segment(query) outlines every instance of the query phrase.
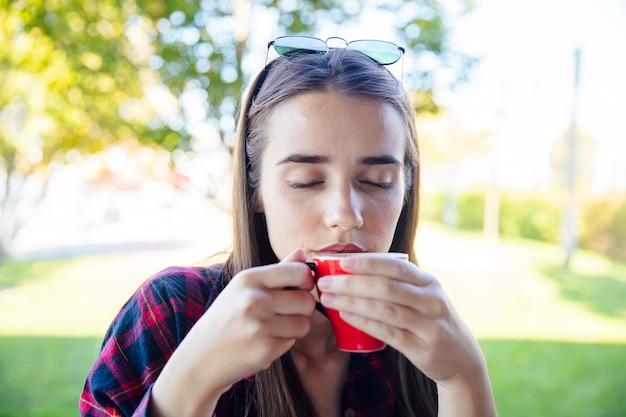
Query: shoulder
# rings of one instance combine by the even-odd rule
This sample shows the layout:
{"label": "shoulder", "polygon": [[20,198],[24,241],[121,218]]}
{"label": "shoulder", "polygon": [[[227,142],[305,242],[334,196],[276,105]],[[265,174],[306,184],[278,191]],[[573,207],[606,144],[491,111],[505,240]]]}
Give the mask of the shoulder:
{"label": "shoulder", "polygon": [[139,328],[146,329],[164,322],[168,322],[168,327],[175,327],[182,326],[188,329],[199,318],[215,299],[221,290],[221,266],[205,267],[197,267],[177,266],[165,269],[157,273],[145,281],[126,302],[115,319],[109,332],[134,327],[141,322]]}
{"label": "shoulder", "polygon": [[204,267],[175,266],[164,269],[152,276],[141,285],[133,296],[135,302],[141,305],[160,305],[164,303],[174,310],[189,311],[190,307],[195,306],[192,310],[200,309],[199,316],[211,304],[223,288],[222,281],[221,266]]}
{"label": "shoulder", "polygon": [[87,379],[81,404],[84,410],[91,409],[108,410],[97,415],[131,415],[145,395],[167,361],[178,345],[219,293],[221,285],[221,267],[171,267],[159,272],[144,282],[126,302],[110,326],[104,339],[100,352]]}
{"label": "shoulder", "polygon": [[217,265],[208,267],[172,266],[157,273],[144,282],[138,290],[157,292],[174,296],[178,294],[183,294],[187,296],[208,296],[221,287],[220,283],[221,279],[221,266]]}

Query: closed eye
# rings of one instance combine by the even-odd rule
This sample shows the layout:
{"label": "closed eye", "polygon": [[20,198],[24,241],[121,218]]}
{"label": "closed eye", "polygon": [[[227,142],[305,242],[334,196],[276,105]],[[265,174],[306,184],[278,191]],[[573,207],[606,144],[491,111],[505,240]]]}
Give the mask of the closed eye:
{"label": "closed eye", "polygon": [[288,186],[293,189],[306,189],[313,188],[323,183],[322,181],[308,182],[304,182],[288,181]]}
{"label": "closed eye", "polygon": [[[303,182],[289,181],[288,186],[293,189],[310,189],[323,184],[323,181],[307,182]],[[361,183],[367,186],[372,187],[383,190],[387,190],[392,189],[394,184],[391,182],[381,182],[365,181],[361,181]]]}
{"label": "closed eye", "polygon": [[362,181],[362,183],[367,185],[370,186],[381,189],[386,190],[393,188],[393,183],[391,182],[381,182],[383,183],[368,181]]}

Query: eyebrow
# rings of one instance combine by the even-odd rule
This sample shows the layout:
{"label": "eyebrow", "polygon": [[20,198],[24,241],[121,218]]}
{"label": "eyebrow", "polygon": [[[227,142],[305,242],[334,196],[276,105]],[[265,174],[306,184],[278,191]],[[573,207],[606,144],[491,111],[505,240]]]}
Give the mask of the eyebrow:
{"label": "eyebrow", "polygon": [[330,162],[330,157],[322,155],[298,154],[292,154],[278,161],[276,165],[279,165],[287,163],[300,163],[321,164]]}
{"label": "eyebrow", "polygon": [[380,156],[372,156],[363,158],[360,162],[366,165],[383,165],[394,164],[399,166],[403,165],[401,161],[390,155],[382,155]]}
{"label": "eyebrow", "polygon": [[[287,163],[298,163],[321,164],[328,163],[331,161],[331,157],[322,155],[296,154],[292,154],[278,161],[276,165],[279,165]],[[402,162],[390,155],[383,155],[379,156],[371,156],[362,158],[359,163],[366,165],[385,165],[392,164],[402,166]]]}

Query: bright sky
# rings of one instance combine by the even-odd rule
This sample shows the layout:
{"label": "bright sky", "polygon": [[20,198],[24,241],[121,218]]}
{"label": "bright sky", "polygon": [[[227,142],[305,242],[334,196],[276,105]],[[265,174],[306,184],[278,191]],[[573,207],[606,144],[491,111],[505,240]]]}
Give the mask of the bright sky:
{"label": "bright sky", "polygon": [[[596,186],[601,189],[611,185],[626,188],[626,129],[624,122],[626,111],[626,0],[525,0],[477,0],[477,7],[473,12],[459,19],[453,26],[454,33],[453,42],[454,47],[469,54],[483,58],[480,65],[473,74],[471,82],[453,93],[448,92],[440,96],[441,101],[452,109],[467,125],[487,129],[502,125],[505,165],[511,170],[528,168],[529,163],[540,164],[545,162],[554,140],[560,137],[572,121],[574,90],[574,49],[580,48],[580,81],[576,115],[579,126],[596,140],[598,147],[595,157],[597,172]],[[624,167],[617,175],[608,171],[610,167]]]}

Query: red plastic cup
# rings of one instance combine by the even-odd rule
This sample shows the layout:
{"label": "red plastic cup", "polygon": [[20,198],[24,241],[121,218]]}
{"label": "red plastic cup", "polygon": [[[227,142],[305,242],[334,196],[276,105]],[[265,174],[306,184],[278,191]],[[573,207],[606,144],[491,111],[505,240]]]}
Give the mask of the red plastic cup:
{"label": "red plastic cup", "polygon": [[[334,332],[337,346],[340,350],[348,352],[358,352],[363,353],[381,350],[387,347],[385,343],[350,325],[341,318],[338,311],[330,308],[325,308],[326,313]],[[315,281],[322,276],[331,275],[339,275],[348,274],[340,266],[341,259],[350,256],[364,256],[371,255],[374,253],[343,253],[339,254],[315,255],[312,260],[316,263],[315,270]],[[395,253],[376,253],[377,256],[388,256],[397,259],[408,260],[408,255],[404,253]],[[318,294],[321,298],[322,293],[316,285]]]}

